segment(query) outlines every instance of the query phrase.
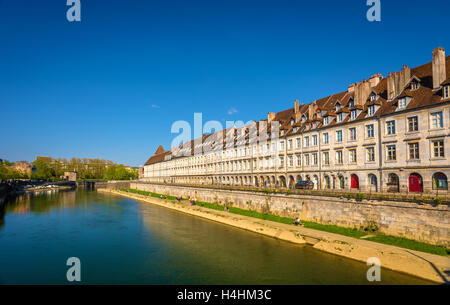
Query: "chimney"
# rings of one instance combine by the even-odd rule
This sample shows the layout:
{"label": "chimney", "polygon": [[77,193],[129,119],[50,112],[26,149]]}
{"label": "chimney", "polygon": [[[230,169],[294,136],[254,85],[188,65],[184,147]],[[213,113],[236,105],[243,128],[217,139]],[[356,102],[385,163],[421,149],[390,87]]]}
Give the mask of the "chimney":
{"label": "chimney", "polygon": [[295,114],[297,114],[300,110],[299,104],[299,100],[297,100],[299,99],[295,100]]}
{"label": "chimney", "polygon": [[446,81],[446,65],[445,50],[441,47],[437,47],[439,48],[434,49],[432,55],[432,69],[433,85],[433,89],[439,89],[442,82]]}
{"label": "chimney", "polygon": [[268,113],[268,117],[267,119],[269,125],[275,118],[275,113],[271,112]]}
{"label": "chimney", "polygon": [[314,102],[313,102],[309,105],[308,110],[308,119],[311,120],[313,119],[314,115],[316,112],[317,108],[317,104]]}
{"label": "chimney", "polygon": [[366,101],[370,94],[371,90],[370,81],[363,81],[361,82],[356,84],[355,89],[354,97],[355,105],[364,105]]}
{"label": "chimney", "polygon": [[369,81],[371,89],[372,88],[376,87],[380,82],[382,78],[382,75],[381,74],[377,74],[372,76],[371,77]]}
{"label": "chimney", "polygon": [[400,81],[400,90],[399,92],[404,89],[405,86],[410,79],[411,77],[411,71],[407,65],[404,65],[402,71],[401,70]]}
{"label": "chimney", "polygon": [[354,92],[355,86],[355,84],[352,84],[348,86],[348,93],[350,93]]}
{"label": "chimney", "polygon": [[295,100],[295,122],[298,123],[301,121],[301,114],[300,109],[299,100]]}

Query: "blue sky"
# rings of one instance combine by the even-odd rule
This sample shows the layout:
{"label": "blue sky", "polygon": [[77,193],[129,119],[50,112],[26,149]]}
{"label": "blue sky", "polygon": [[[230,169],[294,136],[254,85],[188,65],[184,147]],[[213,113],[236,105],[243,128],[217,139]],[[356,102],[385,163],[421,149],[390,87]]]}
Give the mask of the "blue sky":
{"label": "blue sky", "polygon": [[295,99],[308,102],[346,89],[349,84],[369,77],[373,74],[399,71],[404,64],[412,67],[431,61],[431,49],[442,45],[450,54],[450,39],[447,33],[450,8],[450,1],[382,0],[382,22],[371,23],[366,20],[366,0],[337,1],[213,0],[205,1],[81,0],[81,22],[66,21],[66,0],[0,0],[0,112],[2,131],[0,143],[0,159],[33,161],[38,154],[59,157],[99,157],[134,166],[143,164],[161,143],[167,149],[175,135],[170,133],[171,124],[177,120],[193,121],[193,112],[203,112],[203,120],[257,120],[266,117],[268,111],[278,112],[292,107]]}

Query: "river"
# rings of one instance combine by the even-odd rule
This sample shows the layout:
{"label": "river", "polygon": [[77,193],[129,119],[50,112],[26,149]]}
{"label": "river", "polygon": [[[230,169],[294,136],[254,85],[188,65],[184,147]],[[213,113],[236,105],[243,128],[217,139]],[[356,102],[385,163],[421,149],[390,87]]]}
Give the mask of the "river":
{"label": "river", "polygon": [[[68,257],[78,257],[81,262],[81,282],[85,284],[278,284],[370,284],[365,277],[368,268],[365,264],[319,251],[309,246],[292,244],[152,205],[121,197],[92,191],[76,190],[77,191],[53,192],[23,196],[7,204],[0,213],[0,284],[70,284],[66,278]],[[400,273],[382,269],[381,284],[430,284],[430,282]]]}

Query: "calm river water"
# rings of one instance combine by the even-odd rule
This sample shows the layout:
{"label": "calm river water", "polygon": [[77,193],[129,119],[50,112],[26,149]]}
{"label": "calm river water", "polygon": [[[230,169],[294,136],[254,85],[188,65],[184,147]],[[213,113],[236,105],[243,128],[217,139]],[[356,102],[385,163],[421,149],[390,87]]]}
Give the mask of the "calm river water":
{"label": "calm river water", "polygon": [[[75,191],[46,193],[40,195],[24,196],[8,204],[0,214],[0,284],[67,284],[66,275],[67,270],[66,261],[69,257],[78,257],[81,262],[81,281],[86,284],[369,284],[366,279],[367,268],[365,264],[318,251],[309,246],[296,245],[180,213],[146,203],[107,194],[79,190]],[[429,282],[396,272],[382,270],[382,284],[428,284]]]}

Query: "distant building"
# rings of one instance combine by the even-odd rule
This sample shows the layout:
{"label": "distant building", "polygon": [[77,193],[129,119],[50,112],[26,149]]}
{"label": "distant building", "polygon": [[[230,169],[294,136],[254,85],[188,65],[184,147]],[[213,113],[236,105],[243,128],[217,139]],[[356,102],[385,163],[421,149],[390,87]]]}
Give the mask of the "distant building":
{"label": "distant building", "polygon": [[67,171],[65,172],[64,173],[64,179],[68,181],[72,181],[76,182],[78,180],[77,173],[76,171]]}
{"label": "distant building", "polygon": [[139,166],[139,170],[138,175],[139,179],[144,178],[144,168],[141,164],[141,166]]}
{"label": "distant building", "polygon": [[30,174],[36,171],[36,169],[34,165],[26,161],[17,161],[19,162],[15,162],[14,166],[17,171],[26,172],[24,173]]}
{"label": "distant building", "polygon": [[36,169],[34,165],[26,161],[18,161],[14,163],[14,164],[6,166],[6,168],[11,169],[24,173],[28,174],[28,175],[36,171]]}

